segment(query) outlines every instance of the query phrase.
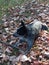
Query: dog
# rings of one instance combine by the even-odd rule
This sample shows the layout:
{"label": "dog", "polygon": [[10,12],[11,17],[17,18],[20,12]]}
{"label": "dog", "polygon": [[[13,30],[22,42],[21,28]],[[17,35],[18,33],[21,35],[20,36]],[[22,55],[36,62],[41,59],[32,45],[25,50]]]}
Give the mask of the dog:
{"label": "dog", "polygon": [[27,25],[24,25],[26,24],[22,21],[21,20],[21,25],[20,26],[13,35],[15,37],[19,37],[20,39],[21,40],[17,43],[16,41],[16,44],[13,46],[18,47],[20,44],[21,41],[21,45],[23,41],[26,41],[28,46],[27,47],[26,51],[24,51],[26,52],[22,51],[22,49],[19,50],[23,52],[22,53],[26,54],[27,53],[28,53],[34,44],[35,39],[38,37],[40,31],[43,30],[48,30],[48,28],[45,24],[44,26],[43,23],[41,21],[35,20],[33,22]]}

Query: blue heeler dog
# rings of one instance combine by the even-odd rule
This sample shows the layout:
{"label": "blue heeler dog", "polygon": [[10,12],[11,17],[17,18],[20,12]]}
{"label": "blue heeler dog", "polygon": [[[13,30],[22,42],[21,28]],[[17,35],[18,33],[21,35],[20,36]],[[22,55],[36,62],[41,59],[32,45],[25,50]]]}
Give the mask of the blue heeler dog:
{"label": "blue heeler dog", "polygon": [[15,43],[15,45],[13,46],[17,47],[22,44],[24,44],[21,42],[25,42],[23,41],[27,42],[27,48],[24,52],[23,49],[20,49],[21,52],[25,54],[29,52],[33,45],[35,40],[38,36],[40,31],[43,30],[48,30],[48,27],[47,26],[42,24],[40,21],[36,20],[33,21],[33,22],[27,25],[25,25],[23,21],[21,21],[21,25],[20,26],[13,35],[15,37],[19,37],[20,39],[20,41]]}

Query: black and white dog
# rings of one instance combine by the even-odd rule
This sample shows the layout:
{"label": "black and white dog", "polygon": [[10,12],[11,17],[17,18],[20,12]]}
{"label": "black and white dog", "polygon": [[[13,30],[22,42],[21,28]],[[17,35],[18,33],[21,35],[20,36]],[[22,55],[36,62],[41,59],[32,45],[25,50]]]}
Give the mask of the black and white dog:
{"label": "black and white dog", "polygon": [[[16,41],[16,44],[13,46],[18,47],[20,43],[21,42],[26,41],[28,46],[25,52],[24,51],[25,54],[28,53],[28,50],[29,52],[32,47],[36,38],[38,37],[40,31],[43,30],[48,30],[48,28],[45,24],[44,26],[43,23],[37,20],[34,20],[33,23],[31,23],[27,25],[25,25],[23,21],[21,21],[21,25],[20,26],[13,35],[15,37],[19,37],[20,39],[21,40],[17,43]],[[22,51],[21,48],[20,50]]]}

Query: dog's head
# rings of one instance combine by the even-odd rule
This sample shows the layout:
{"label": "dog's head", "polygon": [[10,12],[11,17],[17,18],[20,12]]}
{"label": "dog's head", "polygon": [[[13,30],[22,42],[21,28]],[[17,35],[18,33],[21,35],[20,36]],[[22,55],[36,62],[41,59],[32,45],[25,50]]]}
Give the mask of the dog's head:
{"label": "dog's head", "polygon": [[25,22],[21,21],[21,24],[17,30],[13,35],[14,37],[27,35],[27,28],[24,23]]}

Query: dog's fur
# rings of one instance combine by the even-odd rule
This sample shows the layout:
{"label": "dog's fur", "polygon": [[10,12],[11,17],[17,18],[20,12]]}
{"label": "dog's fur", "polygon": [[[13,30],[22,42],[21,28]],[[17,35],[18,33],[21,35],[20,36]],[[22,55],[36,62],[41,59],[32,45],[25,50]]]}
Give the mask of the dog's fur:
{"label": "dog's fur", "polygon": [[[48,30],[48,29],[45,25],[41,25],[43,24],[39,21],[37,21],[31,24],[27,25],[25,25],[23,21],[21,21],[21,25],[20,26],[17,30],[18,31],[14,33],[13,36],[18,37],[16,36],[20,37],[21,40],[23,40],[27,41],[28,46],[26,51],[23,53],[27,53],[32,47],[36,38],[38,37],[39,33],[39,31],[44,30]],[[26,37],[25,38],[25,36],[26,36]],[[18,42],[18,44],[19,44],[19,43]]]}

